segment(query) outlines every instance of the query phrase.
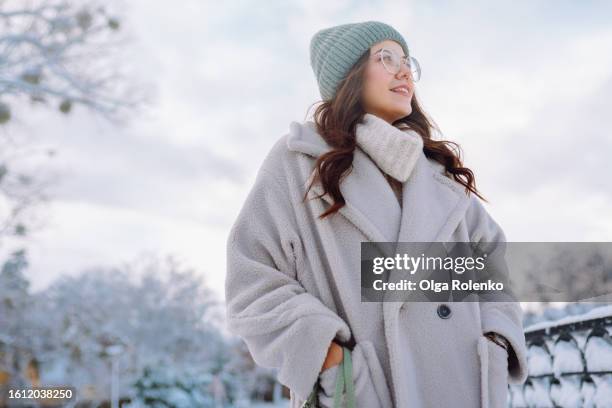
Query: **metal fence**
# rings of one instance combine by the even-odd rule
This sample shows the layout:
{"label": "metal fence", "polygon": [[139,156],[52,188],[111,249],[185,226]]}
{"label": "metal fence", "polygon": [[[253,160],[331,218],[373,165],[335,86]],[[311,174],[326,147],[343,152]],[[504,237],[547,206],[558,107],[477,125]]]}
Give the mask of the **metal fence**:
{"label": "metal fence", "polygon": [[612,340],[610,336],[612,332],[612,313],[606,316],[582,320],[577,316],[569,323],[554,325],[554,322],[546,327],[530,330],[529,327],[525,333],[528,350],[528,359],[529,377],[523,385],[509,385],[508,407],[612,407]]}

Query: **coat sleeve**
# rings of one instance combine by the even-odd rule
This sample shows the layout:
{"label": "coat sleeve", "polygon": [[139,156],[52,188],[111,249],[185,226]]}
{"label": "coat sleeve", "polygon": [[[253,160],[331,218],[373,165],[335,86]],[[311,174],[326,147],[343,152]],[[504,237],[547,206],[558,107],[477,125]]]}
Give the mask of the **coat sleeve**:
{"label": "coat sleeve", "polygon": [[350,330],[345,321],[313,295],[307,292],[297,279],[296,251],[301,250],[300,236],[286,181],[276,177],[274,173],[262,166],[237,218],[230,231],[227,243],[227,265],[225,287],[227,327],[229,331],[244,340],[255,362],[260,366],[277,369],[278,381],[287,387],[303,400],[307,398],[317,380],[331,341],[336,337],[342,341],[350,340]]}
{"label": "coat sleeve", "polygon": [[[510,344],[508,367],[510,384],[521,384],[527,379],[528,373],[527,361],[526,357],[527,353],[523,323],[522,324],[523,313],[519,301],[510,301],[481,301],[479,304],[481,312],[481,318],[483,333],[490,332],[496,332],[506,338]],[[470,208],[473,226],[470,240],[473,244],[477,244],[489,254],[497,249],[505,248],[506,238],[502,229],[490,215],[476,197],[472,195],[472,204]],[[505,281],[510,276],[504,276]]]}

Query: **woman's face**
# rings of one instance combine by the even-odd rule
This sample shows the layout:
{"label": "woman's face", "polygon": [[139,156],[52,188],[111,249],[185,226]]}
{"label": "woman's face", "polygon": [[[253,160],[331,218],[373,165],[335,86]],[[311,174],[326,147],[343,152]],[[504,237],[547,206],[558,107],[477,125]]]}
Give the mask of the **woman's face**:
{"label": "woman's face", "polygon": [[[409,67],[405,63],[401,63],[400,71],[396,74],[388,73],[380,59],[380,51],[383,47],[395,53],[400,57],[405,55],[403,50],[400,44],[391,40],[386,40],[376,44],[370,48],[370,56],[366,65],[362,97],[362,101],[365,111],[375,115],[385,120],[391,124],[395,121],[412,113],[411,102],[414,91],[414,85]],[[404,93],[391,90],[401,85],[408,87],[408,93]]]}

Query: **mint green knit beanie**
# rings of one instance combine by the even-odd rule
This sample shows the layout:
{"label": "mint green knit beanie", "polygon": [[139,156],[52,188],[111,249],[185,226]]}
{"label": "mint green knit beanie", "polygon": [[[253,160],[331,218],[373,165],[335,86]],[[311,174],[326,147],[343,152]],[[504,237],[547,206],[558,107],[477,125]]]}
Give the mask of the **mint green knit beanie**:
{"label": "mint green knit beanie", "polygon": [[375,44],[384,40],[394,40],[401,45],[406,55],[409,55],[407,43],[399,32],[389,25],[378,21],[368,21],[364,22],[344,24],[323,29],[315,33],[310,42],[310,62],[316,78],[323,101],[332,99],[336,92],[338,84],[343,80],[359,58]]}

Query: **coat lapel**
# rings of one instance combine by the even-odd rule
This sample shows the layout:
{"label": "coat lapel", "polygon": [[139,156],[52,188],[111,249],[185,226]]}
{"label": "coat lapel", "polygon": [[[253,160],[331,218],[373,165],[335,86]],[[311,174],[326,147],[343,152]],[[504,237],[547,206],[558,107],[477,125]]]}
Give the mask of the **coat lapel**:
{"label": "coat lapel", "polygon": [[[372,242],[394,242],[398,239],[401,220],[401,209],[392,189],[376,165],[358,146],[354,154],[351,172],[340,182],[340,188],[346,203],[338,212],[343,216],[364,234]],[[289,149],[309,155],[314,159],[331,150],[325,141],[315,130],[313,121],[302,124],[292,121],[290,134],[287,143]],[[320,196],[323,192],[322,185],[318,182],[313,184],[309,197]],[[333,199],[329,195],[325,195],[321,198],[329,204],[333,204]],[[313,171],[304,186],[308,186],[313,175]]]}
{"label": "coat lapel", "polygon": [[400,229],[397,241],[402,242],[444,242],[448,239],[463,217],[469,203],[469,198],[466,194],[463,186],[443,175],[443,165],[428,159],[422,151],[419,159],[409,178],[403,185],[403,209]]}

